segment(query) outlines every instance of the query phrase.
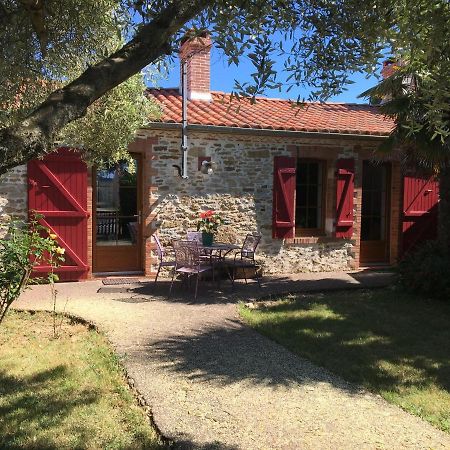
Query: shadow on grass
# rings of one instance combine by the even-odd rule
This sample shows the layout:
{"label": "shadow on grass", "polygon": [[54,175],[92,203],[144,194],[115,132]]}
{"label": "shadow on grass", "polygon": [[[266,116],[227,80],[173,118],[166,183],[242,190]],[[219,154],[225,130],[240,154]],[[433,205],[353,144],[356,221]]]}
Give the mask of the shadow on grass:
{"label": "shadow on grass", "polygon": [[[406,389],[421,389],[433,385],[450,392],[450,329],[448,325],[450,316],[450,305],[416,298],[388,289],[381,290],[302,295],[297,295],[292,302],[270,302],[270,307],[245,312],[245,317],[255,329],[275,341],[268,340],[237,322],[228,321],[221,326],[205,326],[200,330],[172,336],[162,340],[148,343],[148,357],[161,363],[165,370],[177,372],[194,381],[226,385],[244,380],[257,384],[275,385],[329,383],[350,393],[359,392],[362,385],[370,390],[400,393]],[[322,371],[315,364],[324,367],[339,376]],[[305,359],[297,358],[278,343]]]}
{"label": "shadow on grass", "polygon": [[244,310],[244,315],[254,328],[300,355],[341,375],[347,380],[361,384],[373,390],[398,392],[403,389],[414,388],[420,389],[433,384],[450,393],[450,304],[413,297],[392,289],[383,290],[299,296],[293,301],[272,304],[266,308],[250,312]]}
{"label": "shadow on grass", "polygon": [[[74,400],[67,396],[67,391],[64,387],[64,381],[68,372],[65,366],[60,365],[51,369],[42,371],[35,375],[19,379],[8,375],[4,370],[0,369],[0,448],[14,449],[19,448],[37,448],[56,449],[61,447],[47,440],[43,441],[39,436],[39,431],[46,431],[58,426],[65,420],[72,410],[78,406],[94,403],[98,398],[97,394],[92,391],[82,391]],[[86,431],[81,428],[79,432],[80,436]]]}

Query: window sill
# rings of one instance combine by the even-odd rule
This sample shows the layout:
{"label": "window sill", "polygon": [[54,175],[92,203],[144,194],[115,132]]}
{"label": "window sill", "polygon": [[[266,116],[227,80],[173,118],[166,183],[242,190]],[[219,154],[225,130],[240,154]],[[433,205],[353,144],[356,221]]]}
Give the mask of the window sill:
{"label": "window sill", "polygon": [[327,236],[301,236],[303,237],[298,237],[285,239],[285,245],[308,244],[334,243],[347,241],[345,239]]}

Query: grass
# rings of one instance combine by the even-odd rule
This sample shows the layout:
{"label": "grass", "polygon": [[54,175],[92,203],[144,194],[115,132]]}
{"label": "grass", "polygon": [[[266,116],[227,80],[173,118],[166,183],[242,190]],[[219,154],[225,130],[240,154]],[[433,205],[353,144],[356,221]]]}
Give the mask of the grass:
{"label": "grass", "polygon": [[293,296],[274,302],[263,303],[254,310],[241,305],[240,312],[245,321],[254,328],[301,356],[339,375],[345,379],[363,386],[368,390],[379,394],[387,400],[420,417],[446,432],[450,431],[450,303],[428,300],[412,296],[395,289],[372,290]]}
{"label": "grass", "polygon": [[63,323],[59,339],[52,338],[52,319],[48,313],[28,313],[11,311],[0,326],[0,448],[91,449],[162,449],[157,437],[143,410],[137,405],[134,397],[129,389],[118,361],[104,337],[95,331],[89,330],[84,325]]}

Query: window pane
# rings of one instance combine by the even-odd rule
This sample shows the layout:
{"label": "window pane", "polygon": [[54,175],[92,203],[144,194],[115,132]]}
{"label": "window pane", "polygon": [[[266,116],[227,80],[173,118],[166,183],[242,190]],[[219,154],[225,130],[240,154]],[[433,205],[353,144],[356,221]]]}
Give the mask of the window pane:
{"label": "window pane", "polygon": [[138,211],[137,198],[138,194],[137,179],[137,160],[132,163],[122,162],[113,167],[97,171],[96,208],[96,245],[131,245],[136,243],[137,229],[138,219],[137,215]]}
{"label": "window pane", "polygon": [[379,216],[381,214],[382,208],[382,202],[384,195],[384,193],[380,191],[373,193],[372,198],[371,206],[372,208],[371,215]]}
{"label": "window pane", "polygon": [[299,160],[297,167],[297,181],[296,204],[296,226],[302,228],[318,228],[321,226],[322,198],[322,163],[311,161]]}
{"label": "window pane", "polygon": [[368,191],[365,191],[364,194],[364,200],[362,203],[362,215],[365,216],[369,216],[371,215],[372,207],[372,192]]}
{"label": "window pane", "polygon": [[307,169],[307,164],[303,163],[299,163],[297,167],[297,184],[306,184],[307,182],[307,173],[308,167]]}
{"label": "window pane", "polygon": [[306,228],[307,226],[307,209],[305,208],[298,208],[297,210],[296,221],[296,225],[302,228]]}
{"label": "window pane", "polygon": [[386,207],[387,169],[385,165],[375,164],[364,160],[363,167],[362,206],[362,217],[361,240],[383,240],[386,236]]}
{"label": "window pane", "polygon": [[372,217],[371,222],[371,228],[370,239],[373,240],[381,240],[381,217]]}
{"label": "window pane", "polygon": [[309,177],[308,181],[310,185],[311,184],[317,185],[319,180],[319,164],[317,163],[310,163],[309,166]]}
{"label": "window pane", "polygon": [[310,228],[318,228],[318,219],[317,221],[318,212],[317,208],[309,208],[308,213],[308,223],[307,227]]}
{"label": "window pane", "polygon": [[381,166],[375,166],[372,168],[371,181],[371,189],[378,191],[382,190],[383,182],[383,167]]}
{"label": "window pane", "polygon": [[318,206],[318,200],[319,196],[318,195],[318,186],[316,185],[311,185],[309,186],[308,195],[308,206]]}
{"label": "window pane", "polygon": [[298,207],[306,207],[307,205],[307,187],[305,186],[299,186],[299,188],[297,190],[297,203]]}
{"label": "window pane", "polygon": [[115,169],[111,169],[109,170],[102,170],[97,172],[97,208],[102,208],[114,210],[117,210],[119,205],[118,184],[118,178]]}
{"label": "window pane", "polygon": [[364,217],[362,217],[361,228],[361,239],[365,241],[368,240],[370,240],[369,235],[370,237],[370,218]]}
{"label": "window pane", "polygon": [[136,215],[137,213],[137,186],[132,187],[121,187],[119,195],[120,197],[120,214],[125,216]]}

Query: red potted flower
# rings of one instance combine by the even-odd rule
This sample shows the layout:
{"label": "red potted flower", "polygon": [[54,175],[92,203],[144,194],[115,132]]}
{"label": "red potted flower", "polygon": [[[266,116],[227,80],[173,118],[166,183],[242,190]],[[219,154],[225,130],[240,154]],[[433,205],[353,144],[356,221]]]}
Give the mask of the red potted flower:
{"label": "red potted flower", "polygon": [[197,231],[202,231],[202,239],[203,245],[208,246],[212,245],[215,233],[220,225],[224,222],[219,214],[211,210],[207,210],[199,214],[199,219],[197,223]]}

